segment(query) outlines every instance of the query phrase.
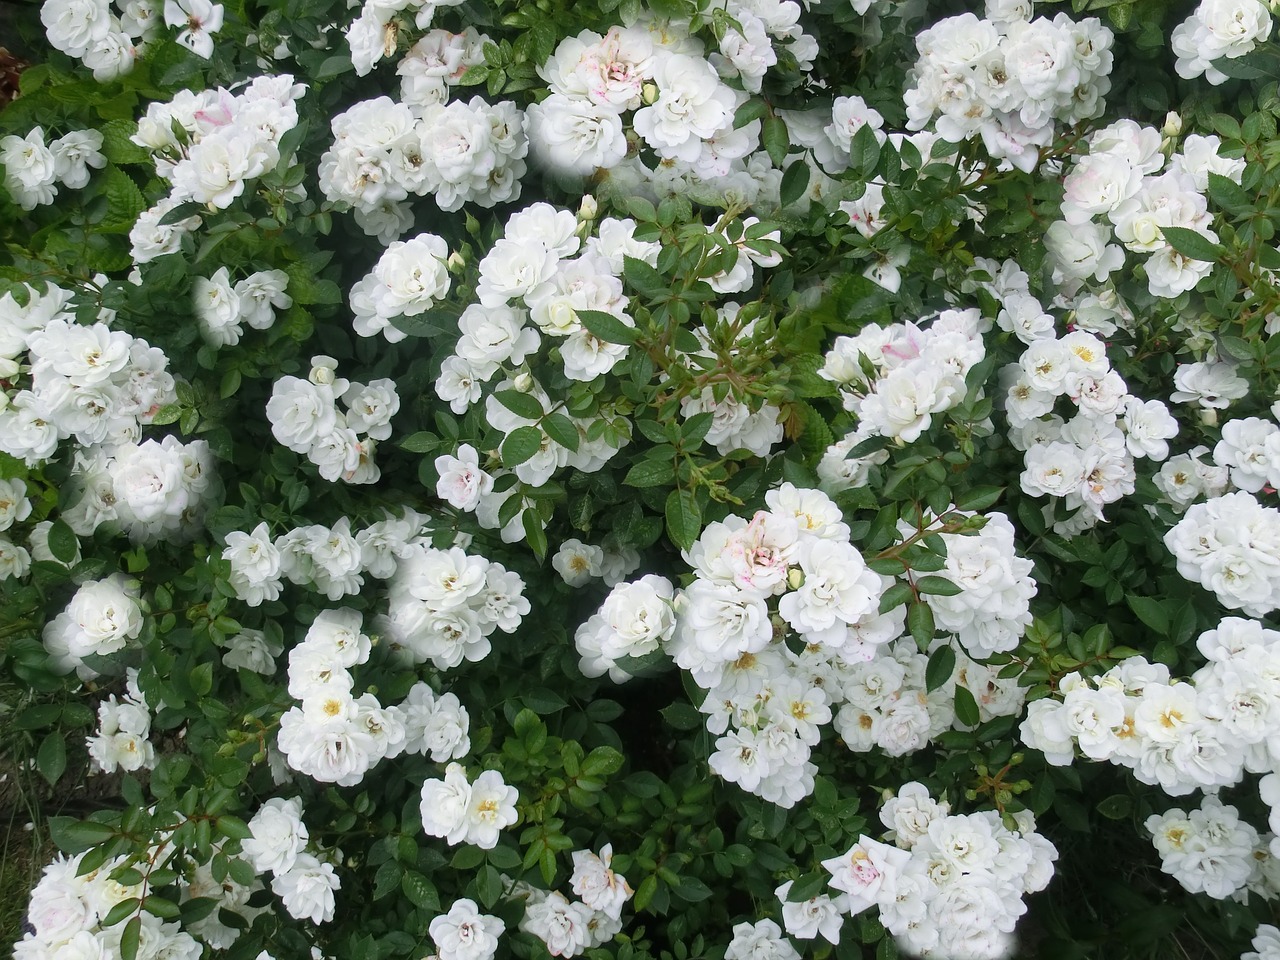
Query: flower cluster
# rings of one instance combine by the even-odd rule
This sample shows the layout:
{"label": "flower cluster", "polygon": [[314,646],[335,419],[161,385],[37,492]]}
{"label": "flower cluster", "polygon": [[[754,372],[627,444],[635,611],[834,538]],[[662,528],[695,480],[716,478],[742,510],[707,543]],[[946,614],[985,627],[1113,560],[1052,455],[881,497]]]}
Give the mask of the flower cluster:
{"label": "flower cluster", "polygon": [[[32,891],[27,913],[31,928],[14,947],[15,960],[52,960],[56,957],[84,957],[119,956],[125,924],[104,925],[103,921],[119,903],[146,894],[146,884],[123,884],[112,879],[111,872],[123,865],[124,857],[113,858],[95,869],[84,871],[80,869],[84,853],[69,859],[60,855],[45,867],[42,877]],[[200,960],[204,946],[177,922],[166,922],[151,912],[137,911],[143,928],[138,933],[139,942],[146,942],[150,956],[163,956],[178,960]]]}
{"label": "flower cluster", "polygon": [[73,131],[46,145],[44,127],[36,126],[24,137],[11,135],[0,138],[0,166],[4,167],[4,185],[14,200],[25,210],[54,202],[59,184],[70,189],[81,189],[89,183],[90,168],[101,169],[107,161],[102,152],[103,134],[96,130]]}
{"label": "flower cluster", "polygon": [[140,443],[123,443],[113,447],[96,447],[76,452],[71,485],[77,494],[61,517],[76,534],[89,537],[100,525],[115,524],[135,542],[153,543],[161,539],[180,542],[189,539],[200,528],[209,507],[221,493],[221,486],[207,442],[199,439],[184,444],[171,434],[158,441],[151,438]]}
{"label": "flower cluster", "polygon": [[1167,667],[1132,656],[1090,681],[1073,672],[1058,684],[1063,700],[1045,699],[1032,702],[1021,728],[1023,740],[1057,766],[1072,763],[1076,747],[1090,760],[1115,762],[1131,769],[1140,782],[1156,785],[1173,797],[1199,790],[1212,791],[1239,783],[1247,772],[1272,771],[1280,759],[1272,733],[1280,702],[1277,666],[1280,661],[1280,633],[1253,621],[1228,616],[1214,629],[1200,635],[1196,646],[1208,662],[1185,682],[1172,681]]}
{"label": "flower cluster", "polygon": [[[337,375],[337,360],[321,355],[311,358],[312,368],[306,380],[288,375],[274,382],[266,413],[276,440],[294,452],[305,455],[317,467],[322,478],[332,482],[340,480],[353,484],[373,484],[382,474],[374,459],[377,442],[391,437],[391,420],[400,409],[400,400],[394,379],[380,378],[365,384],[350,381]],[[340,398],[347,408],[345,412],[337,409]]]}
{"label": "flower cluster", "polygon": [[281,898],[289,915],[297,919],[308,919],[313,923],[327,922],[333,918],[335,907],[335,893],[340,887],[340,881],[332,865],[306,850],[310,834],[302,818],[302,801],[298,798],[287,799],[271,798],[260,807],[248,825],[251,836],[242,842],[242,855],[259,875],[272,874],[271,889]]}
{"label": "flower cluster", "polygon": [[[151,103],[131,140],[154,153],[156,175],[172,184],[168,203],[191,201],[219,210],[227,208],[244,193],[248,182],[293,161],[293,157],[280,155],[281,139],[299,123],[297,102],[307,90],[289,75],[256,77],[235,94],[222,87],[201,92],[181,91],[169,103]],[[161,223],[162,216],[146,220],[153,233],[133,236],[135,246],[147,249],[149,258],[175,250],[183,232]]]}
{"label": "flower cluster", "polygon": [[965,380],[970,370],[987,355],[982,336],[992,325],[977,309],[943,311],[925,327],[909,322],[889,325],[868,324],[854,337],[838,336],[819,374],[837,385],[844,408],[858,417],[858,437],[881,436],[908,443],[916,440],[933,424],[933,416],[958,406],[967,396]]}
{"label": "flower cluster", "polygon": [[381,623],[399,653],[409,663],[431,662],[438,670],[454,669],[464,662],[482,661],[492,650],[490,638],[494,632],[513,633],[531,608],[522,578],[499,563],[466,554],[461,548],[437,549],[417,540],[407,545],[389,587],[389,611]]}
{"label": "flower cluster", "polygon": [[113,773],[118,769],[126,772],[154,768],[156,760],[155,748],[149,739],[152,717],[147,703],[137,684],[138,671],[131,667],[127,672],[127,693],[120,701],[112,694],[98,705],[98,727],[95,735],[87,738],[86,744],[94,769],[104,773]]}
{"label": "flower cluster", "polygon": [[490,104],[478,96],[467,102],[405,104],[385,96],[358,103],[332,119],[333,146],[320,158],[320,188],[330,201],[348,205],[354,210],[356,222],[369,234],[389,244],[414,224],[409,198],[432,195],[440,209],[452,213],[470,201],[486,208],[518,198],[528,150],[523,113],[510,101]]}
{"label": "flower cluster", "polygon": [[929,601],[938,627],[954,634],[970,655],[983,659],[995,653],[1014,649],[1031,621],[1030,603],[1038,588],[1031,574],[1033,562],[1017,554],[1014,526],[1005,514],[993,511],[982,517],[963,511],[949,511],[946,517],[969,516],[982,524],[978,529],[940,534],[946,547],[946,562],[939,574],[954,583],[959,592],[934,595]]}
{"label": "flower cluster", "polygon": [[80,586],[63,612],[46,624],[43,630],[44,645],[50,656],[53,669],[64,674],[75,670],[80,679],[92,679],[99,673],[87,658],[107,656],[119,652],[140,635],[144,620],[139,600],[140,582],[127,580],[123,574],[115,573],[105,579],[86,582]]}
{"label": "flower cluster", "polygon": [[1030,173],[1040,160],[1040,149],[1052,143],[1058,122],[1070,125],[1101,115],[1110,86],[1113,34],[1095,17],[1076,23],[1062,13],[1053,18],[989,20],[965,13],[938,22],[918,35],[915,42],[920,55],[912,73],[912,84],[904,95],[909,129],[920,130],[936,117],[935,130],[946,140],[957,143],[979,135],[992,157],[1005,159],[1019,169]]}
{"label": "flower cluster", "polygon": [[1280,606],[1280,510],[1264,505],[1251,493],[1241,491],[1226,494],[1188,508],[1184,517],[1165,534],[1164,542],[1176,560],[1178,571],[1183,577],[1212,591],[1224,606],[1242,611],[1249,616],[1261,617]]}
{"label": "flower cluster", "polygon": [[294,300],[285,292],[288,281],[288,275],[280,270],[257,271],[233,284],[227,268],[222,266],[210,278],[198,277],[193,286],[193,308],[201,333],[206,341],[217,348],[239,343],[245,325],[258,330],[269,329],[275,322],[276,310],[291,307]]}
{"label": "flower cluster", "polygon": [[357,610],[322,610],[301,642],[289,652],[288,685],[289,695],[302,702],[282,715],[277,743],[290,767],[317,780],[349,786],[360,782],[368,770],[386,756],[395,757],[404,750],[406,727],[399,709],[383,707],[372,693],[353,696],[354,679],[348,669],[368,661],[372,640],[361,632],[363,619]]}
{"label": "flower cluster", "polygon": [[624,663],[630,658],[639,658],[659,651],[673,636],[676,626],[673,602],[674,585],[664,577],[648,575],[636,581],[616,584],[598,611],[578,628],[574,636],[575,646],[580,655],[579,668],[586,677],[598,677],[607,672],[614,683],[622,683],[632,678]]}
{"label": "flower cluster", "polygon": [[1229,481],[1229,468],[1212,462],[1207,463],[1200,459],[1211,452],[1208,447],[1202,445],[1193,448],[1186,453],[1170,457],[1162,466],[1160,471],[1152,480],[1162,495],[1164,501],[1178,513],[1184,513],[1200,496],[1212,500],[1226,494]]}
{"label": "flower cluster", "polygon": [[1177,808],[1148,817],[1144,824],[1161,859],[1161,869],[1175,878],[1188,891],[1219,899],[1255,892],[1270,900],[1280,888],[1280,864],[1267,849],[1272,836],[1261,838],[1253,827],[1240,820],[1238,810],[1214,797],[1205,797],[1199,808],[1187,812]]}
{"label": "flower cluster", "polygon": [[568,958],[580,955],[587,950],[609,943],[622,928],[621,910],[634,893],[626,880],[611,869],[612,845],[606,844],[597,855],[589,850],[577,850],[572,853],[574,868],[570,881],[573,891],[581,900],[573,900],[558,891],[542,891],[525,884],[517,884],[516,895],[524,899],[524,913],[518,929],[539,938],[552,956]]}
{"label": "flower cluster", "polygon": [[980,722],[1020,713],[1026,693],[1014,679],[1000,679],[999,669],[970,660],[962,651],[955,651],[956,663],[951,675],[931,691],[925,678],[929,657],[919,651],[912,639],[904,638],[889,644],[887,654],[864,662],[840,665],[837,660],[836,682],[828,685],[838,706],[834,718],[834,727],[847,748],[857,753],[878,749],[890,756],[901,756],[922,749],[933,738],[958,724],[954,704],[956,687],[962,687],[971,693],[978,708]]}
{"label": "flower cluster", "polygon": [[1087,153],[1074,164],[1066,177],[1061,220],[1048,227],[1044,240],[1054,267],[1054,281],[1072,292],[1089,278],[1101,283],[1126,264],[1124,250],[1110,242],[1114,237],[1129,252],[1146,255],[1143,265],[1151,295],[1170,299],[1192,289],[1213,268],[1211,263],[1181,254],[1163,234],[1166,227],[1193,231],[1213,243],[1219,238],[1209,227],[1212,219],[1205,194],[1210,173],[1239,182],[1244,170],[1244,160],[1219,156],[1220,140],[1217,136],[1190,135],[1166,164],[1161,131],[1124,119],[1090,135]]}
{"label": "flower cluster", "polygon": [[[131,71],[148,42],[159,33],[161,15],[155,4],[134,0],[116,0],[121,13],[112,10],[109,0],[51,0],[41,6],[41,21],[45,28],[45,35],[54,48],[82,62],[99,82],[107,82]],[[219,19],[209,24],[210,30],[216,31],[221,25],[220,17],[222,8],[218,5]]]}
{"label": "flower cluster", "polygon": [[[75,322],[71,293],[50,283],[43,291],[24,284],[26,303],[21,303],[9,292],[0,297],[0,370],[10,388],[0,402],[0,450],[34,465],[54,457],[59,441],[72,436],[82,446],[131,444],[140,439],[142,425],[151,423],[162,407],[176,400],[174,379],[167,371],[168,360],[162,351],[120,330],[113,330],[103,319],[89,326]],[[31,380],[25,388],[15,389],[26,366],[21,359],[26,352]]]}
{"label": "flower cluster", "polygon": [[[1054,522],[1055,532],[1073,536],[1101,522],[1105,506],[1135,491],[1135,458],[1166,459],[1169,453],[1168,440],[1177,435],[1179,425],[1162,402],[1131,395],[1123,378],[1111,366],[1102,340],[1080,329],[1057,339],[1050,328],[1045,337],[1035,339],[1003,376],[1009,383],[1004,404],[1015,444],[1024,450],[1025,468],[1020,478],[1021,489],[1030,496],[1060,499],[1073,513],[1068,519]],[[1073,404],[1073,415],[1065,422],[1053,412],[1058,397],[1067,396]]]}
{"label": "flower cluster", "polygon": [[1210,84],[1221,85],[1229,76],[1213,65],[1214,60],[1239,58],[1251,52],[1268,38],[1272,29],[1271,9],[1261,0],[1202,0],[1194,13],[1173,30],[1169,40],[1173,51],[1177,56],[1176,71],[1183,79],[1192,79],[1203,75]]}
{"label": "flower cluster", "polygon": [[518,816],[515,806],[519,796],[516,788],[506,784],[498,771],[484,770],[474,781],[470,781],[463,766],[453,761],[446,768],[444,779],[427,779],[421,787],[421,816],[424,830],[428,836],[443,838],[450,846],[465,842],[487,850],[495,847],[501,830],[516,823]]}
{"label": "flower cluster", "polygon": [[1027,910],[1023,896],[1043,889],[1052,877],[1057,851],[1050,841],[1036,833],[1034,817],[1026,811],[1014,815],[1017,831],[1005,827],[996,811],[951,816],[948,803],[935,801],[921,783],[905,784],[879,813],[896,847],[864,836],[842,855],[822,861],[831,876],[830,886],[841,893],[836,909],[853,916],[875,906],[885,927],[898,938],[901,948],[913,954],[935,955],[964,960],[994,960],[1010,955],[1016,921]]}
{"label": "flower cluster", "polygon": [[285,579],[297,585],[311,588],[335,600],[358,592],[364,584],[363,576],[366,572],[378,579],[387,579],[394,573],[399,558],[424,528],[425,518],[405,507],[402,517],[388,516],[352,534],[349,518],[343,517],[331,527],[318,524],[292,529],[273,541],[265,521],[249,532],[233,531],[226,535],[222,558],[230,564],[229,582],[239,600],[253,606],[259,606],[265,601],[278,599]]}

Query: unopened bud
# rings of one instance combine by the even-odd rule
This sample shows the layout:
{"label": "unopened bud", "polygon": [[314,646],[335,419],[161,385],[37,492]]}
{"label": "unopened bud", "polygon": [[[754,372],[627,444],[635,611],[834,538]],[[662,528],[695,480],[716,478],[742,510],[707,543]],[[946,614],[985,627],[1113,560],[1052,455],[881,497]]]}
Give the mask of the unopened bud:
{"label": "unopened bud", "polygon": [[458,252],[451,253],[446,262],[446,266],[449,272],[456,274],[462,273],[466,265],[465,258]]}
{"label": "unopened bud", "polygon": [[598,205],[595,199],[592,195],[588,194],[582,198],[577,216],[580,222],[592,221],[595,220],[598,214]]}
{"label": "unopened bud", "polygon": [[527,372],[522,372],[513,378],[512,384],[514,389],[525,394],[533,388],[534,383],[532,376]]}
{"label": "unopened bud", "polygon": [[791,589],[799,589],[802,585],[805,579],[803,569],[796,567],[789,570],[787,576],[787,580],[788,584]]}
{"label": "unopened bud", "polygon": [[1216,426],[1218,422],[1218,414],[1216,409],[1210,408],[1206,408],[1200,412],[1200,420],[1203,426]]}
{"label": "unopened bud", "polygon": [[645,105],[651,105],[656,102],[659,92],[655,83],[647,82],[642,85],[642,99]]}
{"label": "unopened bud", "polygon": [[1175,137],[1180,135],[1182,131],[1183,123],[1181,116],[1175,111],[1168,111],[1161,131],[1163,136],[1168,137]]}

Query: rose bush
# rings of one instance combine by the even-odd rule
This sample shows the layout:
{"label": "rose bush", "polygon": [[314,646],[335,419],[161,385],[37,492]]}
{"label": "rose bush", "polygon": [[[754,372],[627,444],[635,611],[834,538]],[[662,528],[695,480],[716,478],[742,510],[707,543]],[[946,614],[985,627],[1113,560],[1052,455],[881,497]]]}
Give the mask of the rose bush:
{"label": "rose bush", "polygon": [[[33,891],[17,957],[447,960],[589,956],[636,960],[1044,956],[1280,956],[1273,903],[1280,888],[1280,346],[1280,98],[1272,10],[1261,0],[989,0],[981,11],[943,0],[589,0],[366,0],[46,0],[37,11],[43,53],[0,118],[0,662],[14,775],[42,777],[72,804],[46,825],[61,851]],[[114,777],[105,800],[76,801],[84,773]]]}

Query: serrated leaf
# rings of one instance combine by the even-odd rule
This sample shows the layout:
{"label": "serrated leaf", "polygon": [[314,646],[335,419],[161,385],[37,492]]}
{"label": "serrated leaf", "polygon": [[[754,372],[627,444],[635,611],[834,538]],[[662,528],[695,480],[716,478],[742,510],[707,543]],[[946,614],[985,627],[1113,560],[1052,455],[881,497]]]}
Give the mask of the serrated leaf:
{"label": "serrated leaf", "polygon": [[955,689],[955,695],[954,702],[957,718],[963,724],[970,727],[978,725],[980,721],[980,712],[973,695],[965,686],[957,685]]}
{"label": "serrated leaf", "polygon": [[780,186],[780,200],[783,207],[800,199],[805,193],[809,184],[811,172],[806,158],[802,156],[795,161],[784,171]]}
{"label": "serrated leaf", "polygon": [[1162,636],[1168,634],[1170,623],[1168,615],[1160,601],[1151,598],[1133,595],[1126,595],[1127,604],[1140,620],[1158,634]]}
{"label": "serrated leaf", "polygon": [[875,131],[869,124],[865,124],[857,130],[851,141],[850,152],[851,167],[865,177],[869,177],[874,171],[879,161],[881,147]]}
{"label": "serrated leaf", "polygon": [[702,519],[696,496],[690,491],[681,489],[672,490],[666,501],[665,510],[666,528],[674,544],[682,550],[689,550],[696,540],[701,529]]}
{"label": "serrated leaf", "polygon": [[517,416],[527,420],[536,421],[540,420],[544,414],[541,403],[532,395],[511,389],[496,391],[493,396],[502,405]]}
{"label": "serrated leaf", "polygon": [[64,736],[56,730],[45,736],[37,753],[36,760],[36,766],[42,777],[52,786],[59,780],[65,771],[67,764],[67,756]]}
{"label": "serrated leaf", "polygon": [[69,563],[73,561],[79,548],[78,540],[66,521],[59,519],[54,521],[48,532],[48,547],[54,558],[64,563]]}
{"label": "serrated leaf", "polygon": [[913,596],[910,585],[903,582],[897,582],[890,586],[881,597],[878,609],[880,614],[886,613],[893,609],[910,601]]}
{"label": "serrated leaf", "polygon": [[101,222],[94,229],[101,233],[126,233],[132,228],[138,217],[147,207],[146,200],[132,177],[114,165],[109,165],[103,172],[103,193],[107,200],[107,211]]}
{"label": "serrated leaf", "polygon": [[543,439],[542,431],[533,426],[519,426],[505,437],[500,448],[500,452],[504,467],[512,467],[524,463],[540,451]]}
{"label": "serrated leaf", "polygon": [[785,121],[776,115],[763,118],[761,139],[766,152],[776,167],[782,167],[790,147],[789,135]]}
{"label": "serrated leaf", "polygon": [[753,97],[745,100],[736,110],[733,120],[733,129],[740,129],[753,121],[763,118],[768,111],[768,105],[763,98]]}
{"label": "serrated leaf", "polygon": [[580,440],[580,435],[576,426],[569,418],[562,414],[552,413],[545,416],[541,422],[541,427],[552,440],[574,452],[578,451]]}
{"label": "serrated leaf", "polygon": [[428,431],[420,431],[409,436],[399,442],[400,448],[412,453],[425,453],[432,452],[441,446],[443,441],[434,434]]}
{"label": "serrated leaf", "polygon": [[962,592],[961,588],[951,580],[945,577],[932,575],[920,577],[916,581],[916,590],[921,594],[944,596],[956,596]]}
{"label": "serrated leaf", "polygon": [[1179,253],[1188,258],[1208,262],[1217,262],[1226,253],[1223,247],[1198,231],[1186,228],[1168,226],[1162,228],[1164,239]]}
{"label": "serrated leaf", "polygon": [[640,488],[664,485],[675,481],[675,468],[672,462],[668,460],[644,460],[633,465],[624,478],[623,484]]}
{"label": "serrated leaf", "polygon": [[440,911],[440,902],[436,888],[425,876],[415,871],[407,871],[401,878],[401,889],[405,896],[416,906],[433,913]]}
{"label": "serrated leaf", "polygon": [[617,316],[606,312],[593,310],[578,310],[576,315],[580,322],[593,336],[602,341],[615,344],[629,345],[635,343],[638,337],[637,331]]}
{"label": "serrated leaf", "polygon": [[927,692],[931,692],[943,686],[953,674],[956,661],[956,655],[953,648],[949,644],[938,647],[929,657],[925,675]]}
{"label": "serrated leaf", "polygon": [[138,951],[141,933],[141,916],[134,915],[127,923],[121,936],[119,949],[121,960],[137,960]]}
{"label": "serrated leaf", "polygon": [[527,543],[539,561],[547,555],[548,543],[546,533],[534,510],[528,509],[520,516]]}
{"label": "serrated leaf", "polygon": [[932,611],[928,604],[922,601],[916,601],[911,603],[908,609],[907,623],[909,633],[921,649],[927,648],[934,638],[935,628],[935,623]]}

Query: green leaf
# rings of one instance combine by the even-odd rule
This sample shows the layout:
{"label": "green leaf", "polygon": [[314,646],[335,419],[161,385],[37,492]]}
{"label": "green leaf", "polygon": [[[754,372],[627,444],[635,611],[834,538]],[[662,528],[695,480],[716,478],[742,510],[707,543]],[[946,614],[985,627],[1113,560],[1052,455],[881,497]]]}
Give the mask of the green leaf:
{"label": "green leaf", "polygon": [[949,644],[938,647],[930,656],[926,668],[926,692],[931,692],[943,686],[953,674],[956,661],[956,655],[953,648]]}
{"label": "green leaf", "polygon": [[679,883],[671,890],[675,895],[686,902],[693,903],[699,902],[710,897],[712,892],[705,882],[695,877],[682,876]]}
{"label": "green leaf", "polygon": [[733,129],[739,129],[756,120],[762,119],[768,112],[768,105],[763,98],[753,97],[745,100],[736,110],[733,120]]}
{"label": "green leaf", "polygon": [[415,871],[406,871],[401,879],[401,889],[405,896],[416,906],[433,913],[440,912],[440,901],[436,888],[425,876]]}
{"label": "green leaf", "polygon": [[217,818],[216,825],[219,832],[226,838],[242,840],[252,837],[252,832],[246,823],[240,818],[229,815],[222,815]]}
{"label": "green leaf", "polygon": [[762,122],[762,143],[768,155],[776,167],[782,167],[790,147],[789,136],[785,121],[779,116],[768,116]]}
{"label": "green leaf", "polygon": [[1004,492],[1005,487],[989,486],[978,486],[959,496],[956,501],[956,508],[965,511],[982,511],[992,506],[999,501]]}
{"label": "green leaf", "polygon": [[107,200],[107,211],[102,221],[94,229],[100,233],[128,233],[141,213],[148,208],[145,198],[132,178],[113,164],[103,171],[103,192]]}
{"label": "green leaf", "polygon": [[540,402],[532,395],[515,390],[509,389],[495,392],[493,396],[501,404],[517,416],[532,421],[538,421],[545,415]]}
{"label": "green leaf", "polygon": [[1239,185],[1229,178],[1216,173],[1210,172],[1208,176],[1208,193],[1214,203],[1231,213],[1236,214],[1248,213],[1252,210],[1254,201]]}
{"label": "green leaf", "polygon": [[703,717],[699,711],[687,703],[681,702],[675,702],[659,711],[669,725],[678,730],[690,730],[701,729],[703,725]]}
{"label": "green leaf", "polygon": [[522,515],[521,520],[527,543],[540,562],[546,555],[548,550],[548,544],[546,532],[538,518],[535,510],[527,508]]}
{"label": "green leaf", "polygon": [[624,256],[624,265],[623,276],[628,285],[650,299],[664,299],[670,295],[670,284],[660,273],[644,261],[630,256]]}
{"label": "green leaf", "polygon": [[801,157],[791,164],[785,171],[781,179],[780,192],[780,201],[783,206],[789,205],[802,197],[806,192],[811,176],[809,165],[805,158]]}
{"label": "green leaf", "polygon": [[907,618],[908,630],[920,649],[926,649],[934,638],[935,628],[935,623],[932,611],[928,604],[922,601],[914,601],[909,605]]}
{"label": "green leaf", "polygon": [[493,907],[503,894],[503,885],[499,871],[490,865],[486,865],[480,870],[477,880],[477,891],[482,905],[487,908]]}
{"label": "green leaf", "polygon": [[890,586],[881,597],[878,610],[881,614],[886,613],[893,609],[910,601],[913,596],[910,585],[903,582],[898,582]]}
{"label": "green leaf", "polygon": [[682,550],[689,550],[696,540],[701,529],[702,521],[701,513],[695,494],[688,490],[677,489],[670,492],[666,502],[665,509],[666,527],[673,543]]}
{"label": "green leaf", "polygon": [[955,698],[954,702],[957,718],[961,723],[967,726],[976,726],[980,721],[979,709],[972,693],[965,686],[957,685],[955,689]]}
{"label": "green leaf", "polygon": [[620,770],[624,763],[625,759],[622,753],[610,746],[601,746],[593,749],[584,760],[582,766],[583,774],[588,777],[600,778],[613,774]]}
{"label": "green leaf", "polygon": [[527,461],[541,450],[543,438],[542,430],[533,426],[519,426],[505,437],[501,445],[500,450],[503,465],[507,467],[514,467]]}
{"label": "green leaf", "polygon": [[1164,239],[1179,253],[1186,257],[1200,261],[1217,262],[1222,258],[1225,252],[1224,248],[1196,230],[1171,226],[1162,228]]}
{"label": "green leaf", "polygon": [[426,453],[433,452],[442,445],[443,441],[434,434],[428,431],[419,431],[400,441],[398,445],[403,449],[412,453]]}
{"label": "green leaf", "polygon": [[578,310],[575,314],[584,327],[599,340],[610,343],[627,345],[634,344],[638,338],[637,331],[615,315],[601,311],[589,310]]}
{"label": "green leaf", "polygon": [[581,438],[577,427],[567,416],[557,413],[546,414],[541,423],[541,427],[552,440],[573,452],[578,450]]}
{"label": "green leaf", "polygon": [[72,563],[79,548],[79,543],[73,531],[62,519],[57,519],[50,528],[48,535],[48,546],[54,558],[64,563]]}
{"label": "green leaf", "polygon": [[44,738],[37,753],[36,762],[37,769],[47,782],[52,786],[59,780],[65,771],[67,764],[67,757],[65,741],[61,731],[53,731]]}
{"label": "green leaf", "polygon": [[1151,598],[1132,595],[1126,595],[1126,603],[1142,622],[1148,626],[1159,635],[1163,636],[1168,633],[1170,624],[1169,617],[1161,602]]}
{"label": "green leaf", "polygon": [[874,172],[880,156],[881,147],[874,130],[869,124],[863,124],[854,135],[851,142],[850,151],[851,167],[863,176],[868,177]]}
{"label": "green leaf", "polygon": [[69,817],[53,817],[48,821],[51,838],[61,851],[70,854],[76,854],[116,837],[118,831],[109,825],[92,821],[77,821]]}
{"label": "green leaf", "polygon": [[675,466],[670,460],[643,460],[633,465],[624,478],[622,482],[626,485],[642,488],[665,485],[673,482],[675,478]]}
{"label": "green leaf", "polygon": [[1103,816],[1113,820],[1121,820],[1128,817],[1133,807],[1133,801],[1131,797],[1125,794],[1115,794],[1104,799],[1098,803],[1097,810]]}
{"label": "green leaf", "polygon": [[128,922],[122,934],[119,947],[121,960],[136,960],[140,941],[141,927],[141,915],[135,915]]}
{"label": "green leaf", "polygon": [[945,577],[933,575],[919,577],[915,583],[917,591],[921,594],[943,596],[947,597],[959,595],[963,590],[951,580]]}

